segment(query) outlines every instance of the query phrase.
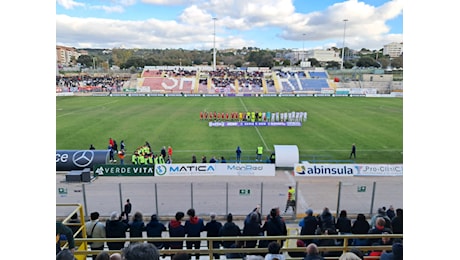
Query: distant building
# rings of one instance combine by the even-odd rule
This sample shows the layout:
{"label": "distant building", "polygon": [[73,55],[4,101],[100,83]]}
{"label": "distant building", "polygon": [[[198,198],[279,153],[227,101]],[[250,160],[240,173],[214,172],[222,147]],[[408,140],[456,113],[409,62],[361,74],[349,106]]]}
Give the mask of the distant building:
{"label": "distant building", "polygon": [[317,50],[308,50],[306,53],[306,60],[313,58],[319,61],[320,62],[325,62],[332,61],[341,62],[341,60],[340,53],[335,51],[331,49],[325,50],[315,49]]}
{"label": "distant building", "polygon": [[393,58],[394,57],[400,57],[403,53],[403,43],[391,42],[393,43],[391,43],[384,45],[383,51],[383,55],[388,55]]}
{"label": "distant building", "polygon": [[82,54],[78,52],[76,48],[70,47],[60,46],[56,45],[56,60],[57,64],[64,65],[69,65],[71,62],[73,56],[75,59],[76,60]]}

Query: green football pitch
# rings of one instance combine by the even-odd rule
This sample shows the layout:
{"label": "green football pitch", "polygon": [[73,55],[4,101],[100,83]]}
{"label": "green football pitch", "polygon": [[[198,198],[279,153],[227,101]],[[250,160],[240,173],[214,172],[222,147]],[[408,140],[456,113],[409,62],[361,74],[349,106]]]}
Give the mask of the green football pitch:
{"label": "green football pitch", "polygon": [[[198,162],[204,154],[209,160],[213,155],[217,158],[224,156],[229,163],[235,160],[235,151],[237,146],[241,147],[243,161],[254,161],[257,146],[264,146],[264,159],[268,158],[275,145],[298,145],[300,161],[329,162],[348,162],[352,144],[357,144],[355,163],[403,163],[403,98],[327,97],[108,97],[56,97],[56,150],[71,150],[88,149],[91,143],[99,150],[107,150],[109,137],[116,140],[119,146],[121,140],[125,141],[128,163],[134,150],[148,141],[156,154],[164,146],[173,148],[173,163],[190,163],[192,155],[196,155]],[[208,127],[208,121],[199,120],[201,111],[234,112],[260,111],[281,112],[308,112],[308,120],[300,127],[252,127]]]}

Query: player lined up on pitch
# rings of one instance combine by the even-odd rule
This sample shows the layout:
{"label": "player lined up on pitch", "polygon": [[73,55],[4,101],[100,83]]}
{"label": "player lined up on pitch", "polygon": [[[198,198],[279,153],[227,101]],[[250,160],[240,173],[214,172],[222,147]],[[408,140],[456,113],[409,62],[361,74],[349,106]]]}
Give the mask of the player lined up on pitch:
{"label": "player lined up on pitch", "polygon": [[212,112],[204,111],[200,111],[200,120],[216,121],[220,121],[257,122],[303,122],[307,121],[308,115],[306,111],[300,112],[293,111],[289,112],[261,112],[257,111],[247,112],[218,112],[216,111]]}

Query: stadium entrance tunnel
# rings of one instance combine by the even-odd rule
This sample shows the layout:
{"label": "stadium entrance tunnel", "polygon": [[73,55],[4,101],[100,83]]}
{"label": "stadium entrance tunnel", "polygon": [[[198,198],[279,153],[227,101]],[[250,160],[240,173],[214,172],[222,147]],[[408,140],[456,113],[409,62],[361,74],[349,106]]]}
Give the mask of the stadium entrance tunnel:
{"label": "stadium entrance tunnel", "polygon": [[275,166],[278,167],[285,167],[294,168],[295,164],[299,163],[299,151],[297,145],[274,145],[275,159]]}

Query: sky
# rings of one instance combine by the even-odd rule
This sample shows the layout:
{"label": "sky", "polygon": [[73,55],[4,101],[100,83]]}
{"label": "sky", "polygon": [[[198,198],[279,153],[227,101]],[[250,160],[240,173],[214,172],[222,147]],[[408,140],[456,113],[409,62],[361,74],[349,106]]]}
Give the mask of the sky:
{"label": "sky", "polygon": [[253,47],[264,49],[325,49],[331,47],[342,48],[344,39],[346,47],[359,50],[363,48],[374,50],[379,50],[386,44],[393,42],[403,42],[403,0],[253,0],[249,1],[245,0],[56,0],[56,45],[80,48],[128,48],[210,50],[214,45],[218,49]]}

